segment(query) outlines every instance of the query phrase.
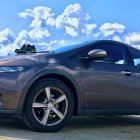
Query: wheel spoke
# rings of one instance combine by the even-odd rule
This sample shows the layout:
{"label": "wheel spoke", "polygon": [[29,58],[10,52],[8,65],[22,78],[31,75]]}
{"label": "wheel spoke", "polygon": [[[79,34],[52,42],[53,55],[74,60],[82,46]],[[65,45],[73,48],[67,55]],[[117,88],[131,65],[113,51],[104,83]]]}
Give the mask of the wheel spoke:
{"label": "wheel spoke", "polygon": [[56,115],[62,119],[64,118],[64,115],[58,110],[54,108],[52,109],[56,114]]}
{"label": "wheel spoke", "polygon": [[37,121],[41,124],[45,126],[54,126],[60,123],[65,117],[68,110],[68,101],[67,97],[64,93],[64,92],[54,86],[49,86],[42,89],[38,92],[34,98],[33,102],[32,103],[32,108],[33,114]]}
{"label": "wheel spoke", "polygon": [[34,108],[46,108],[48,106],[46,104],[42,103],[38,103],[34,102],[32,106]]}
{"label": "wheel spoke", "polygon": [[46,96],[49,102],[51,100],[50,87],[48,87],[46,89],[45,88]]}
{"label": "wheel spoke", "polygon": [[53,104],[57,104],[61,102],[67,98],[65,97],[67,96],[63,95],[61,96],[53,102],[55,103]]}
{"label": "wheel spoke", "polygon": [[41,122],[43,125],[46,125],[49,117],[50,109],[46,109],[48,110],[46,111],[44,116]]}

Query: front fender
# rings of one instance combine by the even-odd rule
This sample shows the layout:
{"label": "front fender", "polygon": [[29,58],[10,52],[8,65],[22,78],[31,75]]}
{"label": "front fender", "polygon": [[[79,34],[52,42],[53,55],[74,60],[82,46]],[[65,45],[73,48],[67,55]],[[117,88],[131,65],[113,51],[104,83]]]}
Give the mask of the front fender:
{"label": "front fender", "polygon": [[16,112],[16,116],[19,117],[21,117],[24,105],[24,104],[26,97],[27,94],[29,89],[34,83],[36,81],[41,77],[51,74],[57,74],[63,76],[64,76],[71,81],[75,88],[77,93],[78,101],[78,107],[77,114],[81,115],[83,110],[81,109],[81,105],[83,101],[81,94],[83,92],[81,92],[79,87],[77,83],[73,77],[67,73],[61,70],[51,69],[49,70],[45,70],[40,72],[35,75],[29,80],[28,81],[25,85],[21,93],[21,94],[18,105]]}

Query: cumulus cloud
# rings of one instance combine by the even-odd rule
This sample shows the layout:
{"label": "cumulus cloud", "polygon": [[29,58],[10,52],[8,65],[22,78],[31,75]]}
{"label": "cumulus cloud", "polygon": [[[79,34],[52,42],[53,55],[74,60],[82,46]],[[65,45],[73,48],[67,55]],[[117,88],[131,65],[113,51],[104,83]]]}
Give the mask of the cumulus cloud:
{"label": "cumulus cloud", "polygon": [[[32,9],[25,9],[22,13],[18,13],[19,17],[27,19],[29,19],[31,22],[25,30],[20,31],[18,35],[16,37],[13,32],[9,29],[8,28],[2,31],[0,31],[0,51],[2,55],[9,54],[7,53],[12,53],[15,48],[20,48],[24,43],[28,43],[36,45],[38,50],[45,50],[61,46],[64,46],[68,44],[72,44],[77,42],[79,38],[89,39],[101,39],[108,38],[119,41],[123,41],[123,40],[120,36],[121,33],[124,33],[125,27],[124,25],[117,23],[105,23],[99,27],[98,26],[94,21],[90,22],[91,17],[88,13],[84,12],[80,4],[71,4],[66,7],[62,13],[58,14],[53,13],[52,9],[44,6],[39,6],[35,7]],[[127,35],[125,38],[125,42],[132,45],[139,46],[140,42],[140,34],[138,33],[134,33]],[[57,38],[53,38],[56,34]],[[67,39],[69,40],[71,41],[67,41]]]}
{"label": "cumulus cloud", "polygon": [[116,41],[122,42],[121,41],[123,40],[119,37],[121,36],[115,35],[112,39]]}
{"label": "cumulus cloud", "polygon": [[5,29],[1,31],[0,32],[0,51],[1,55],[6,55],[11,52],[13,48],[11,44],[13,44],[16,38],[15,37],[14,33],[8,28]]}
{"label": "cumulus cloud", "polygon": [[75,28],[78,28],[80,20],[80,18],[87,18],[87,15],[84,13],[83,12],[81,6],[78,4],[71,4],[69,5],[65,8],[63,13],[62,14],[57,16],[56,19],[56,28],[59,29],[64,28],[66,26],[71,26]]}
{"label": "cumulus cloud", "polygon": [[65,26],[66,32],[68,34],[74,37],[74,36],[78,36],[78,34],[75,30],[74,28],[67,26]]}
{"label": "cumulus cloud", "polygon": [[16,38],[15,36],[11,30],[10,29],[6,29],[0,32],[0,54],[1,56],[14,53],[14,51],[16,48],[20,48],[24,43],[31,43],[30,40],[30,38],[27,31],[25,30],[21,31]]}
{"label": "cumulus cloud", "polygon": [[0,44],[7,45],[14,42],[15,38],[15,36],[13,32],[8,28],[5,29],[0,32]]}
{"label": "cumulus cloud", "polygon": [[36,28],[31,30],[28,32],[28,36],[29,35],[31,39],[36,40],[40,41],[39,40],[45,37],[49,37],[50,35],[49,31],[46,29],[40,28]]}
{"label": "cumulus cloud", "polygon": [[[77,36],[78,35],[88,35],[92,34],[93,29],[97,26],[94,22],[94,25],[93,23],[89,24],[90,17],[88,13],[83,12],[83,10],[80,4],[70,4],[64,9],[63,13],[59,15],[55,15],[52,11],[52,9],[47,7],[41,6],[36,7],[33,9],[27,9],[23,12],[19,13],[18,15],[23,18],[31,18],[32,20],[31,24],[29,26],[30,31],[29,35],[33,35],[30,37],[35,38],[39,39],[38,40],[41,38],[50,36],[50,29],[54,28],[54,29],[65,32],[63,33],[66,34],[67,34],[73,37]],[[41,32],[41,30],[44,30],[46,33]],[[37,32],[39,33],[34,33]]]}
{"label": "cumulus cloud", "polygon": [[129,33],[125,38],[125,42],[135,47],[136,48],[140,49],[140,33],[134,33],[136,32],[132,33]]}
{"label": "cumulus cloud", "polygon": [[[78,28],[79,23],[79,19],[81,16],[81,12],[82,14],[83,15],[81,6],[78,4],[71,4],[67,6],[62,14],[57,16],[56,21],[56,28],[60,29],[61,28],[62,28],[66,25],[72,26],[76,28]],[[77,16],[80,15],[80,17]]]}
{"label": "cumulus cloud", "polygon": [[97,25],[94,23],[88,24],[88,23],[90,19],[90,17],[88,13],[83,12],[83,10],[80,4],[72,4],[68,6],[67,6],[62,14],[57,16],[56,19],[56,25],[55,25],[57,29],[65,29],[66,33],[67,33],[72,36],[83,35],[81,34],[86,35],[91,35],[93,30]]}
{"label": "cumulus cloud", "polygon": [[50,8],[43,6],[38,6],[33,9],[27,9],[23,12],[19,13],[18,15],[23,18],[27,18],[29,17],[33,19],[30,25],[29,26],[29,27],[34,28],[46,27],[47,23],[49,25],[53,25],[53,19],[52,17],[54,16],[54,12],[53,14],[51,9],[52,8]]}
{"label": "cumulus cloud", "polygon": [[57,48],[55,47],[66,46],[64,45],[68,44],[68,42],[62,39],[63,40],[54,40],[50,41],[48,45],[49,45],[49,48],[46,49],[48,49]]}
{"label": "cumulus cloud", "polygon": [[27,30],[22,30],[18,35],[16,38],[16,39],[13,44],[14,47],[17,48],[21,47],[24,43],[29,43],[30,41],[29,42],[30,38],[28,34]]}
{"label": "cumulus cloud", "polygon": [[53,19],[54,13],[53,14],[51,8],[46,7],[42,6],[38,6],[33,9],[27,9],[23,12],[19,13],[18,15],[23,18],[31,18],[32,21],[30,25],[29,26],[29,30],[28,34],[30,38],[34,40],[38,40],[38,41],[43,38],[46,38],[50,36],[50,34],[49,29],[48,31],[49,26],[54,26],[55,24],[55,20]]}
{"label": "cumulus cloud", "polygon": [[115,23],[111,24],[113,23],[104,23],[100,28],[100,32],[105,36],[115,35],[113,34],[118,33],[123,33],[125,29],[125,26],[121,24]]}
{"label": "cumulus cloud", "polygon": [[82,33],[88,36],[90,36],[95,28],[97,27],[97,25],[93,23],[94,24],[87,24],[84,26],[86,27],[82,29]]}
{"label": "cumulus cloud", "polygon": [[0,56],[4,56],[10,54],[12,54],[10,53],[14,50],[12,50],[12,46],[10,45],[5,46],[1,45],[0,46],[0,53],[1,55]]}
{"label": "cumulus cloud", "polygon": [[140,45],[140,33],[131,33],[133,34],[129,34],[129,35],[125,37],[126,42],[133,45]]}

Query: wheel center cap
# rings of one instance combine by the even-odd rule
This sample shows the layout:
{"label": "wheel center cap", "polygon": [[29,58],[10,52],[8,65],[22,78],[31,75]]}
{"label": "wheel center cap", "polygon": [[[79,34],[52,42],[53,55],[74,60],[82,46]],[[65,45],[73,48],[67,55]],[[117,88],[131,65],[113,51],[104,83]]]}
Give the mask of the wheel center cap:
{"label": "wheel center cap", "polygon": [[48,109],[52,109],[54,107],[53,103],[48,103]]}

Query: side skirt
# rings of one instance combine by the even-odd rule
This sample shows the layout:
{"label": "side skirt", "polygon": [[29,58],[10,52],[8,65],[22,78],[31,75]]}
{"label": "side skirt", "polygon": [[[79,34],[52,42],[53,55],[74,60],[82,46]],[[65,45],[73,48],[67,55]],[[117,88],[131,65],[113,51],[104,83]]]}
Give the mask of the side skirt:
{"label": "side skirt", "polygon": [[110,110],[84,110],[84,115],[83,113],[84,116],[95,115],[140,115],[140,109],[114,109]]}
{"label": "side skirt", "polygon": [[11,118],[17,117],[16,116],[16,110],[0,110],[0,118],[5,118],[5,119],[10,117]]}

